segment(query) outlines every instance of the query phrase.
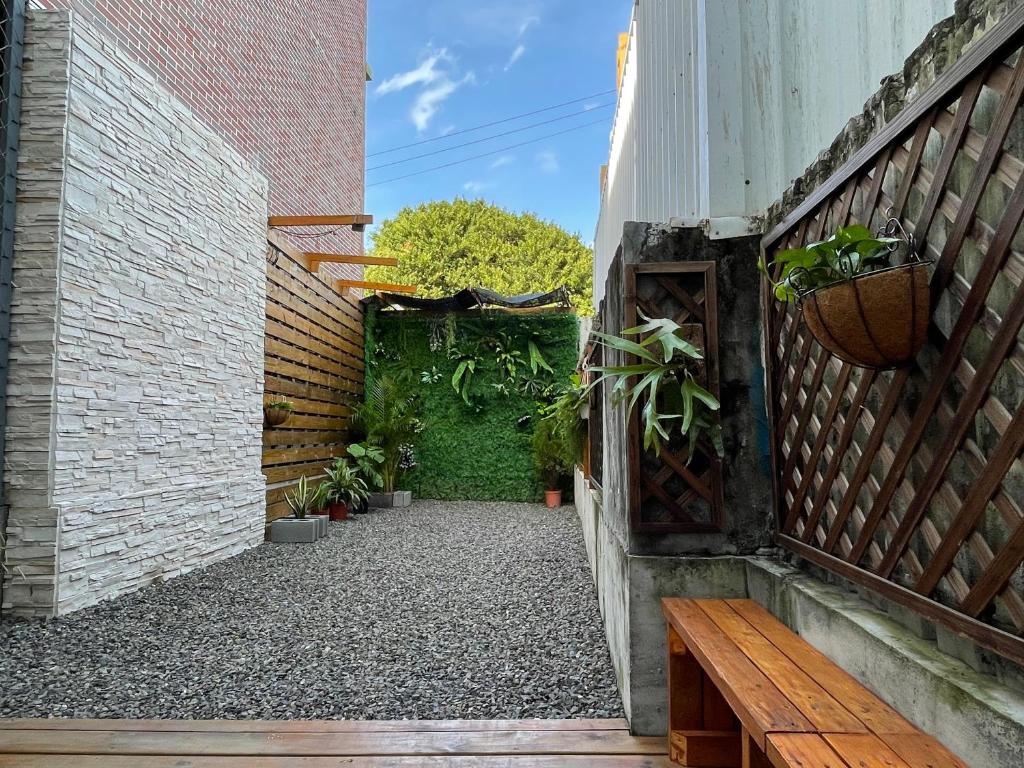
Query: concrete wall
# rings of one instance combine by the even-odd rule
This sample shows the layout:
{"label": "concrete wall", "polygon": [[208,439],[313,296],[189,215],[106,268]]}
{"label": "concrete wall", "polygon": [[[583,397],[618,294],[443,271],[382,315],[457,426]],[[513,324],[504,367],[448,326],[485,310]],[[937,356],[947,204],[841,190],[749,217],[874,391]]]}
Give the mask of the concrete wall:
{"label": "concrete wall", "polygon": [[[678,579],[673,567],[681,555],[753,554],[771,543],[771,484],[761,368],[758,312],[757,237],[710,240],[702,229],[631,223],[625,225],[621,250],[609,273],[599,318],[602,331],[615,334],[624,328],[624,264],[713,260],[716,264],[718,303],[719,363],[723,434],[727,455],[723,463],[724,525],[721,532],[694,534],[644,534],[631,528],[625,404],[614,402],[606,385],[603,395],[603,469],[600,495],[591,493],[577,481],[578,505],[610,648],[626,710],[635,731],[642,733],[664,733],[662,652],[665,635],[657,599],[663,595],[693,593],[693,580]],[[720,594],[730,596],[744,595],[742,584],[708,575],[710,583],[727,585]],[[606,349],[604,364],[619,364],[616,354]],[[717,573],[717,559],[710,558],[707,567]]]}
{"label": "concrete wall", "polygon": [[19,174],[7,457],[10,501],[4,605],[21,613],[57,615],[212,562],[258,544],[263,534],[264,479],[260,470],[267,195],[267,182],[252,166],[96,29],[65,12],[30,12],[27,35],[22,151]]}

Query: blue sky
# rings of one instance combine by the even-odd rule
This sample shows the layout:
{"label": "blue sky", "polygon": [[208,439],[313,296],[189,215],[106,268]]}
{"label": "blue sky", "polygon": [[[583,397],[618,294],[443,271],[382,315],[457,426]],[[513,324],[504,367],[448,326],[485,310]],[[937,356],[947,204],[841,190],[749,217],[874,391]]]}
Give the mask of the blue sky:
{"label": "blue sky", "polygon": [[[535,212],[592,242],[599,200],[599,168],[607,159],[609,133],[613,112],[614,92],[480,131],[448,136],[457,131],[614,89],[617,34],[627,29],[632,2],[622,0],[369,0],[368,58],[375,77],[367,92],[367,166],[372,168],[414,156],[446,149],[566,115],[573,116],[517,133],[368,172],[366,209],[380,223],[404,207],[432,200],[477,196],[511,210]],[[589,123],[596,124],[472,161],[398,181],[376,183],[547,136]],[[446,136],[442,139],[392,153],[376,154],[391,148]]]}

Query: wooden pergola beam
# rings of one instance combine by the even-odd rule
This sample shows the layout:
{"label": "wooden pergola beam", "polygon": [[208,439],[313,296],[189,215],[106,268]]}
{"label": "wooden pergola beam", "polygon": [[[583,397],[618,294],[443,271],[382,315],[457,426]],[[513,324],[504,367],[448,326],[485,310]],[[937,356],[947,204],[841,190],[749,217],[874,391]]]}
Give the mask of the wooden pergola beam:
{"label": "wooden pergola beam", "polygon": [[308,252],[304,254],[314,266],[313,268],[320,263],[333,263],[363,265],[382,266],[394,267],[398,265],[398,258],[373,257],[354,255],[324,253],[312,252]]}
{"label": "wooden pergola beam", "polygon": [[374,291],[381,291],[393,293],[406,293],[411,294],[417,292],[418,286],[377,282],[340,279],[335,281],[335,286],[337,290],[342,291],[348,289],[358,289]]}
{"label": "wooden pergola beam", "polygon": [[295,227],[318,226],[348,226],[361,227],[366,225],[373,224],[373,216],[366,214],[357,214],[353,215],[326,215],[304,216],[272,216],[268,218],[268,227]]}

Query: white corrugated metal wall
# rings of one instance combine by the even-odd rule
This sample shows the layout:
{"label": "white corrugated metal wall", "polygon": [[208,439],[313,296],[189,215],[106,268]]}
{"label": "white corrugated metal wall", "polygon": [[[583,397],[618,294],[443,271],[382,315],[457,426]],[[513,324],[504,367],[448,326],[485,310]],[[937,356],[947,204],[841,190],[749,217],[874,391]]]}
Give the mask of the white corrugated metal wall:
{"label": "white corrugated metal wall", "polygon": [[761,212],[824,149],[878,87],[881,77],[896,71],[935,23],[952,13],[954,0],[635,0],[618,108],[612,130],[608,175],[595,236],[595,307],[603,296],[605,276],[619,244],[624,222],[745,216]]}

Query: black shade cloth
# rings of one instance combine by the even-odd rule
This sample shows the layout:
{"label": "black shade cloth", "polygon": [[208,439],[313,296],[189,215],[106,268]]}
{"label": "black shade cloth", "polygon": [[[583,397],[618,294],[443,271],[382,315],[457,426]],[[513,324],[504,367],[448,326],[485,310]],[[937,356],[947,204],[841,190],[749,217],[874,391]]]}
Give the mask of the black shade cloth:
{"label": "black shade cloth", "polygon": [[570,306],[568,290],[564,286],[550,292],[505,296],[484,288],[470,288],[464,289],[451,296],[438,298],[426,298],[383,292],[376,295],[382,302],[396,309],[407,309],[443,312],[448,311],[464,311],[492,306],[514,309],[536,308],[552,305]]}

